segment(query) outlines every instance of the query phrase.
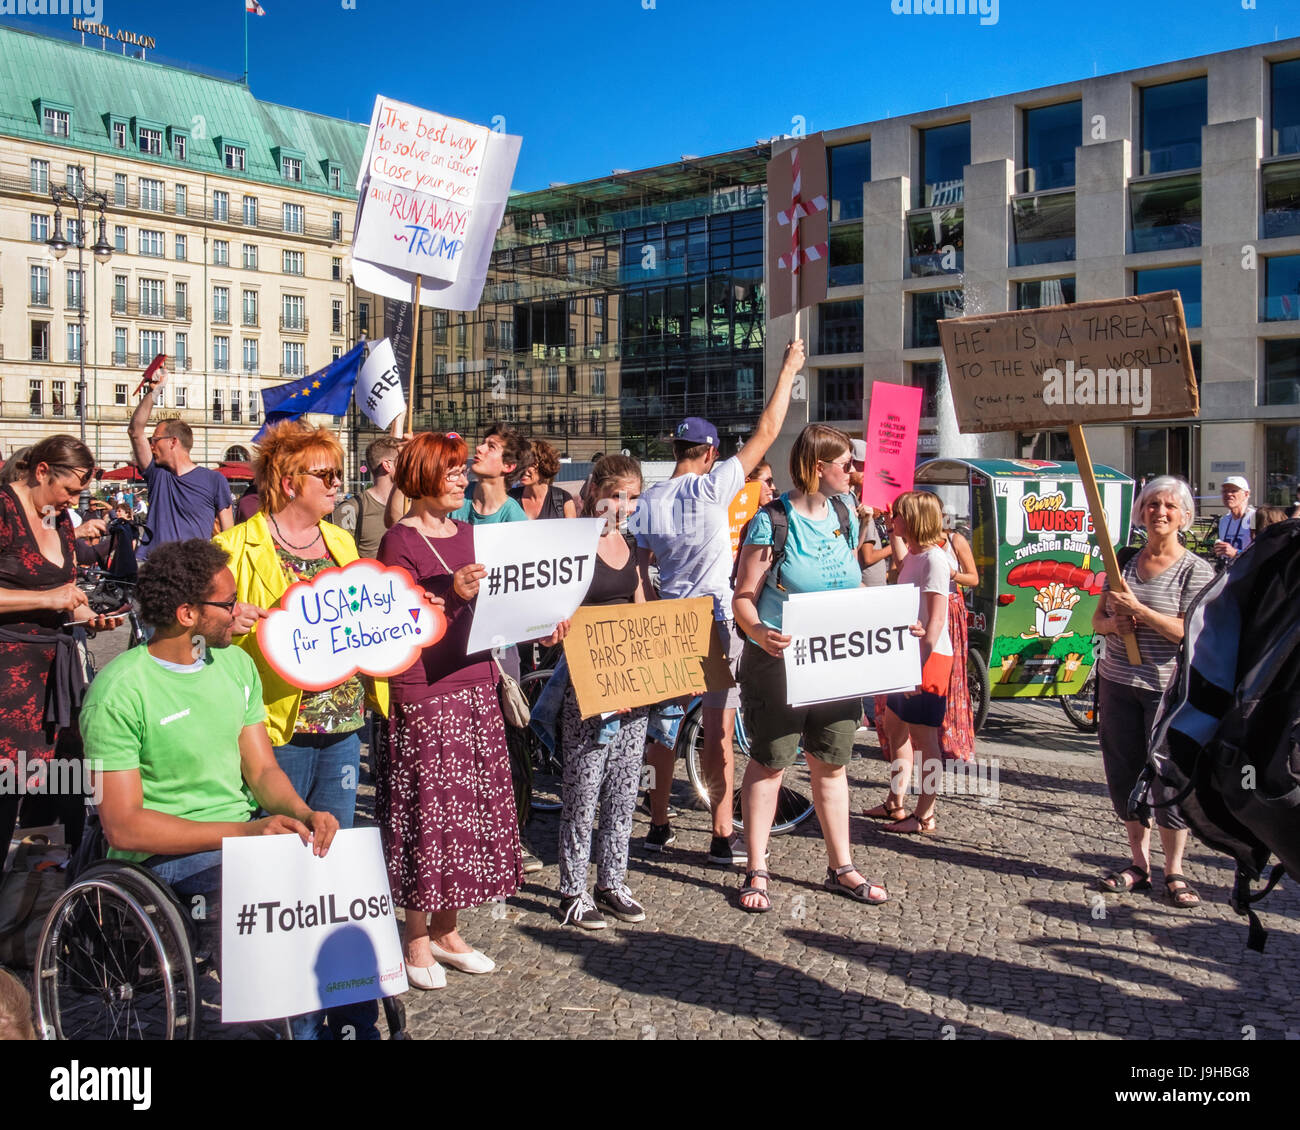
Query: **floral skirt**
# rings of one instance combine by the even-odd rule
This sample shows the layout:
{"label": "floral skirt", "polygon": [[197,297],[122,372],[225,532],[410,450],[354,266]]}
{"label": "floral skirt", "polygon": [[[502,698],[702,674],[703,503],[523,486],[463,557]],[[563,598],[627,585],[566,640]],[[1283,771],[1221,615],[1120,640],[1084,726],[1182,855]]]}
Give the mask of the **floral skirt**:
{"label": "floral skirt", "polygon": [[494,684],[484,683],[414,703],[392,704],[389,719],[376,725],[374,762],[376,809],[393,897],[397,905],[425,911],[464,909],[515,893],[522,879],[522,857],[504,726]]}
{"label": "floral skirt", "polygon": [[[959,593],[949,593],[949,631],[953,649],[953,663],[947,698],[947,707],[940,733],[940,747],[945,758],[966,761],[973,760],[975,742],[973,712],[967,677],[967,657],[968,649],[967,616],[964,600]],[[875,696],[875,716],[877,737],[883,757],[887,760],[891,757],[890,745],[883,724],[883,717],[886,704],[886,696]]]}

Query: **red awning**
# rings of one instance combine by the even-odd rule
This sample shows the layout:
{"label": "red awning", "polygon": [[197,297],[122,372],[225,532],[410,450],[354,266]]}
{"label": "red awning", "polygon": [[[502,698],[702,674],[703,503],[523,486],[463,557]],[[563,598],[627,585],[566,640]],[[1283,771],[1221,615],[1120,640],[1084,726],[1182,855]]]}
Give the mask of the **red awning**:
{"label": "red awning", "polygon": [[218,466],[217,471],[231,481],[252,481],[253,476],[250,464],[243,462],[225,462]]}
{"label": "red awning", "polygon": [[143,482],[143,477],[137,468],[133,465],[127,465],[103,473],[102,481],[120,481]]}

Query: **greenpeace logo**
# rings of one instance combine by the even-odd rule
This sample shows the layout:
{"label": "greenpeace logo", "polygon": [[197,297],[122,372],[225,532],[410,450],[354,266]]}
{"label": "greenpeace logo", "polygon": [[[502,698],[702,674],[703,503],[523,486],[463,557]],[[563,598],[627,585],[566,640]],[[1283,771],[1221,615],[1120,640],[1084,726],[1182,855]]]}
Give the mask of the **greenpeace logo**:
{"label": "greenpeace logo", "polygon": [[166,726],[172,722],[183,718],[189,716],[191,712],[189,707],[179,712],[167,716],[160,719],[159,726]]}
{"label": "greenpeace logo", "polygon": [[133,1110],[148,1110],[151,1106],[151,1067],[103,1067],[81,1066],[78,1060],[73,1060],[68,1067],[56,1067],[51,1070],[50,1100],[54,1101],[131,1102]]}

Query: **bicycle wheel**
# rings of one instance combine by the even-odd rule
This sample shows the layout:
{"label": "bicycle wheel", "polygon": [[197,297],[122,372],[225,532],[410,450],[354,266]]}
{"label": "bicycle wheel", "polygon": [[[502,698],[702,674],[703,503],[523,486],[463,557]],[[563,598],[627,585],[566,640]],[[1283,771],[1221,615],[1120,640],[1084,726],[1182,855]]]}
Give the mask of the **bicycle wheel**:
{"label": "bicycle wheel", "polygon": [[1072,695],[1060,695],[1060,702],[1067,717],[1080,730],[1086,732],[1096,732],[1099,728],[1099,700],[1097,667],[1095,663],[1079,692]]}
{"label": "bicycle wheel", "polygon": [[980,652],[970,649],[967,654],[967,674],[968,688],[972,707],[973,731],[977,734],[987,719],[990,704],[991,692],[990,678],[986,662]]}
{"label": "bicycle wheel", "polygon": [[[806,758],[801,756],[785,771],[771,833],[775,835],[790,832],[814,813],[810,774]],[[702,766],[703,728],[702,706],[695,706],[682,722],[677,745],[678,754],[685,760],[688,779],[692,788],[707,810],[710,804],[711,790]],[[734,764],[733,789],[733,824],[739,830],[743,829],[742,807],[740,786],[749,760],[748,753],[749,744],[741,712],[737,710],[733,742]]]}
{"label": "bicycle wheel", "polygon": [[[530,728],[519,729],[506,725],[511,752],[512,771],[518,779],[526,776],[527,786],[522,800],[517,784],[516,797],[521,811],[553,812],[561,809],[562,765],[558,750],[553,755]],[[530,706],[534,707],[543,689],[553,674],[553,669],[545,668],[524,674],[518,682]]]}

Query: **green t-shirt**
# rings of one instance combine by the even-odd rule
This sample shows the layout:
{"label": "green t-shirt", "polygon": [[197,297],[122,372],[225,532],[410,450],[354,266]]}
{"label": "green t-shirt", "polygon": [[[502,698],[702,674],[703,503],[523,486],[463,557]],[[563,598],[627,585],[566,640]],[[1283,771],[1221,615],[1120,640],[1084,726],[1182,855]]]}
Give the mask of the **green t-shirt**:
{"label": "green t-shirt", "polygon": [[516,500],[508,497],[501,507],[489,515],[481,515],[474,510],[471,498],[467,496],[461,506],[449,515],[452,519],[473,525],[505,522],[528,521],[527,514]]}
{"label": "green t-shirt", "polygon": [[[91,685],[80,718],[86,758],[93,768],[108,771],[139,769],[145,808],[200,822],[247,821],[257,807],[243,783],[238,738],[243,728],[265,720],[261,683],[253,660],[239,647],[208,650],[203,666],[187,672],[164,668],[143,646],[121,654],[102,670]],[[109,857],[141,861],[150,854],[110,849]]]}

